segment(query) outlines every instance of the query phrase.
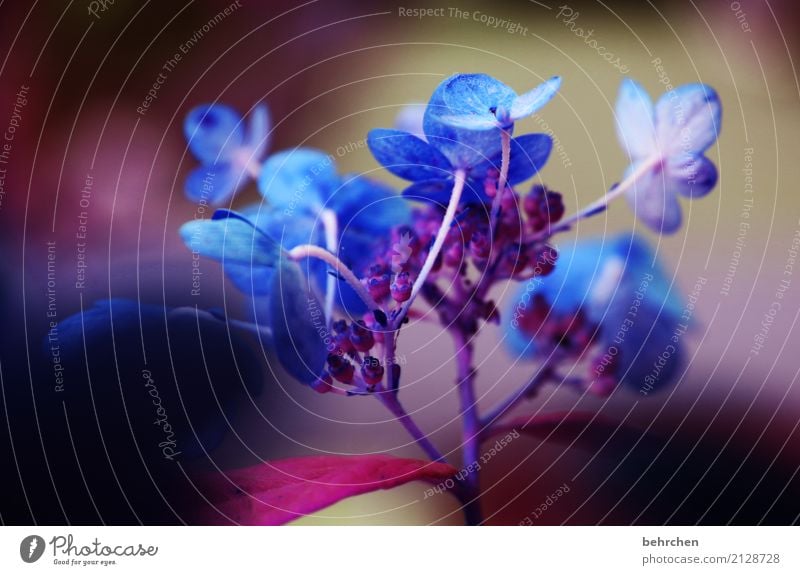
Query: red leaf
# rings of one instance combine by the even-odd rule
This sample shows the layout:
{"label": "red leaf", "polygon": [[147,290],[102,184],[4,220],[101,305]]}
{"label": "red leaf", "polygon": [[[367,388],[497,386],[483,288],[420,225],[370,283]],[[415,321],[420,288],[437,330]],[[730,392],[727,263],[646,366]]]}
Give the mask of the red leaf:
{"label": "red leaf", "polygon": [[504,434],[514,430],[540,438],[546,441],[553,441],[591,449],[601,449],[609,439],[635,442],[642,433],[627,424],[608,419],[591,412],[554,412],[540,415],[524,416],[505,422],[491,428],[490,435],[497,435]]}
{"label": "red leaf", "polygon": [[211,505],[200,513],[199,523],[212,524],[279,525],[329,506],[345,498],[382,489],[388,489],[416,480],[435,482],[449,478],[458,471],[451,466],[443,463],[398,458],[384,455],[362,456],[322,456],[279,460],[241,469],[206,476],[200,482],[199,487]]}

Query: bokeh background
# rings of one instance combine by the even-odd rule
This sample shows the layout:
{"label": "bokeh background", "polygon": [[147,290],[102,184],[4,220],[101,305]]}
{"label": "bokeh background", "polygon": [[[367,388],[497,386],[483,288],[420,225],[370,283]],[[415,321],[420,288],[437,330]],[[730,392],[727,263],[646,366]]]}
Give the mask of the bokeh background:
{"label": "bokeh background", "polygon": [[[790,1],[569,2],[525,1],[395,3],[342,1],[117,2],[92,16],[85,2],[4,2],[0,7],[0,130],[6,134],[0,213],[2,315],[0,457],[5,471],[0,518],[5,523],[181,523],[183,509],[195,503],[186,477],[202,469],[239,467],[270,459],[310,454],[387,452],[414,458],[422,455],[374,401],[319,396],[263,367],[273,360],[252,342],[232,351],[226,340],[183,339],[189,350],[176,360],[168,325],[155,335],[103,334],[65,348],[64,390],[57,390],[53,365],[42,343],[54,318],[60,321],[107,298],[128,298],[155,305],[243,308],[245,303],[212,261],[202,264],[202,294],[191,297],[192,258],[176,232],[198,209],[183,196],[183,180],[193,166],[180,127],[186,112],[198,103],[223,101],[244,111],[265,100],[275,121],[271,151],[307,144],[332,153],[343,171],[365,172],[400,186],[400,182],[378,169],[363,141],[370,127],[390,127],[402,106],[425,101],[441,79],[456,72],[486,72],[522,91],[557,73],[565,79],[559,96],[518,132],[551,130],[560,144],[540,177],[563,194],[569,212],[599,196],[619,178],[627,163],[614,134],[613,106],[621,78],[635,77],[656,97],[669,85],[703,81],[718,90],[724,107],[722,135],[710,154],[722,175],[713,195],[684,205],[685,225],[677,235],[659,239],[640,227],[621,203],[561,239],[635,229],[651,239],[682,294],[702,279],[686,369],[677,385],[646,398],[623,392],[606,401],[551,387],[523,409],[546,412],[580,407],[630,425],[639,432],[596,437],[575,446],[520,437],[483,467],[484,506],[490,524],[519,524],[564,482],[572,488],[536,524],[797,523],[800,512],[800,420],[799,351],[800,269],[790,248],[800,232],[800,141],[800,88],[794,63],[799,53],[797,10]],[[156,376],[179,410],[181,396],[225,388],[232,396],[233,429],[210,454],[165,463],[147,429],[149,415],[123,399],[139,384],[137,368],[122,371],[112,358],[137,350],[144,346],[164,371]],[[454,457],[459,447],[450,342],[435,326],[419,324],[402,341],[406,406],[439,445]],[[447,494],[425,499],[423,483],[349,499],[301,523],[459,524],[458,504]],[[480,402],[487,407],[522,383],[533,368],[503,351],[498,328],[488,327],[478,343]],[[194,36],[197,40],[166,79],[144,115],[137,112],[166,60]],[[750,351],[783,278],[790,281],[759,354]],[[76,289],[79,226],[86,226],[86,284]],[[620,60],[613,66],[574,31],[587,32]],[[444,8],[441,16],[403,17],[403,9]],[[199,39],[195,33],[228,6],[231,13]],[[515,25],[495,28],[471,17],[477,12]],[[252,185],[235,202],[244,205],[260,198]]]}

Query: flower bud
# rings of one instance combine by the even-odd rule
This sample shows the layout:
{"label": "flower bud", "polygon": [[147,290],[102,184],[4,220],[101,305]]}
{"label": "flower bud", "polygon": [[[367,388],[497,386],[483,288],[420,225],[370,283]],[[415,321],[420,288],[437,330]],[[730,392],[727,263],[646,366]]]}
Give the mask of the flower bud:
{"label": "flower bud", "polygon": [[350,340],[353,346],[360,352],[367,352],[373,347],[375,342],[372,331],[370,331],[361,321],[356,323],[353,323],[351,327]]}
{"label": "flower bud", "polygon": [[351,384],[354,376],[354,367],[347,359],[340,355],[336,354],[330,354],[327,358],[328,368],[330,373],[336,380],[346,384]]}
{"label": "flower bud", "polygon": [[549,190],[542,185],[536,184],[532,188],[528,195],[526,195],[523,201],[523,210],[528,218],[529,225],[534,232],[539,232],[547,229],[550,225],[559,221],[563,216],[565,211],[562,197],[560,193]]}
{"label": "flower bud", "polygon": [[323,373],[319,378],[310,384],[310,387],[315,391],[322,394],[330,392],[333,388],[331,376],[327,373]]}
{"label": "flower bud", "polygon": [[402,272],[394,277],[395,279],[391,286],[391,295],[394,300],[400,303],[407,301],[410,297],[413,285],[407,272]]}
{"label": "flower bud", "polygon": [[361,368],[361,373],[364,380],[368,385],[376,385],[382,380],[384,373],[384,368],[378,359],[372,356],[366,356],[363,361]]}

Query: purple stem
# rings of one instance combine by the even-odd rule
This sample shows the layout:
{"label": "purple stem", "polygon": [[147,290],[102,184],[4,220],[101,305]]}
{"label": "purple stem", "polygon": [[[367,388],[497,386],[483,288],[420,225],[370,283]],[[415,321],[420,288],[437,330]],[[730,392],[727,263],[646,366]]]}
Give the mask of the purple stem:
{"label": "purple stem", "polygon": [[431,460],[436,461],[445,462],[445,458],[438,450],[428,438],[426,434],[420,429],[412,418],[405,410],[395,394],[391,391],[384,390],[374,394],[397,419],[408,432],[415,441]]}
{"label": "purple stem", "polygon": [[457,371],[457,385],[462,423],[462,473],[471,470],[460,482],[460,488],[457,492],[468,525],[479,525],[483,521],[479,498],[480,493],[479,476],[475,463],[479,461],[479,451],[481,435],[480,419],[478,414],[474,383],[475,370],[473,366],[473,358],[472,343],[461,329],[457,325],[453,333]]}
{"label": "purple stem", "polygon": [[548,361],[543,364],[526,385],[517,390],[502,401],[485,415],[481,420],[481,427],[487,428],[493,425],[509,411],[526,398],[530,397],[537,391],[540,386],[548,381],[554,375],[551,366],[551,362]]}

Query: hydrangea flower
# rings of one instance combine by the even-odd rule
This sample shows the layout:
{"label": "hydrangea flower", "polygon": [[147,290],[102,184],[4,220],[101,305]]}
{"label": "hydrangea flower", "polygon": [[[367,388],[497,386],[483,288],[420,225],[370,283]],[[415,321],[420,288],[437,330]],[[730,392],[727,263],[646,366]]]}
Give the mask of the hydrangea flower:
{"label": "hydrangea flower", "polygon": [[717,94],[711,87],[701,84],[691,84],[679,87],[663,95],[654,106],[642,86],[633,80],[625,79],[622,83],[616,106],[618,139],[632,161],[627,173],[642,172],[626,193],[628,200],[638,218],[655,231],[670,234],[679,228],[681,221],[681,209],[676,195],[682,195],[692,199],[704,196],[713,188],[717,180],[716,167],[703,153],[717,140],[721,123],[721,105]]}
{"label": "hydrangea flower", "polygon": [[[490,200],[485,191],[487,177],[499,172],[501,164],[501,130],[512,131],[514,121],[535,112],[551,99],[560,85],[560,79],[554,78],[522,96],[517,96],[512,89],[487,75],[479,74],[462,74],[450,77],[440,84],[427,105],[423,121],[424,139],[401,130],[375,129],[368,134],[368,144],[375,158],[392,173],[414,183],[402,192],[407,197],[446,204],[454,184],[456,171],[463,170],[466,178],[463,203],[485,203]],[[511,154],[508,183],[513,185],[532,177],[545,163],[552,147],[552,139],[544,134],[528,134],[511,140]]]}
{"label": "hydrangea flower", "polygon": [[543,337],[550,335],[546,328],[532,333],[526,329],[526,315],[534,312],[534,298],[540,295],[547,304],[545,325],[552,326],[566,319],[567,331],[575,331],[585,318],[593,327],[592,341],[600,355],[614,360],[623,384],[636,390],[651,382],[653,388],[669,385],[679,374],[684,353],[680,335],[683,306],[647,243],[639,236],[622,234],[615,237],[584,240],[567,247],[559,247],[559,263],[549,276],[522,285],[503,317],[507,346],[518,357],[534,358],[551,352],[540,345]]}
{"label": "hydrangea flower", "polygon": [[[284,251],[305,243],[328,248],[330,239],[326,234],[325,210],[336,216],[334,253],[355,272],[361,272],[372,263],[373,255],[383,247],[382,239],[388,240],[391,228],[409,221],[410,213],[407,204],[389,186],[359,175],[339,175],[332,158],[317,149],[299,148],[272,155],[262,166],[258,183],[259,189],[268,203],[248,207],[241,213],[249,223],[237,219],[197,220],[183,224],[181,234],[187,246],[209,257],[222,261],[227,275],[239,289],[252,296],[262,296],[270,293],[274,259],[265,244],[271,237]],[[338,282],[336,302],[351,313],[362,313],[367,310],[354,291],[344,282]],[[317,260],[312,260],[303,266],[321,292],[325,290],[326,266]]]}
{"label": "hydrangea flower", "polygon": [[268,108],[264,105],[257,105],[248,117],[246,130],[244,125],[245,121],[233,108],[223,104],[207,104],[193,108],[186,117],[183,127],[190,151],[202,163],[199,167],[192,170],[185,183],[185,195],[195,203],[206,202],[212,205],[221,205],[226,203],[257,173],[258,165],[268,146],[270,123]]}
{"label": "hydrangea flower", "polygon": [[454,127],[480,131],[493,130],[497,128],[505,130],[513,129],[514,122],[530,116],[551,100],[560,88],[561,79],[557,76],[550,79],[523,95],[518,95],[510,87],[486,74],[459,74],[448,79],[441,85],[441,104],[437,101],[435,106],[431,108],[431,114],[445,123]]}

